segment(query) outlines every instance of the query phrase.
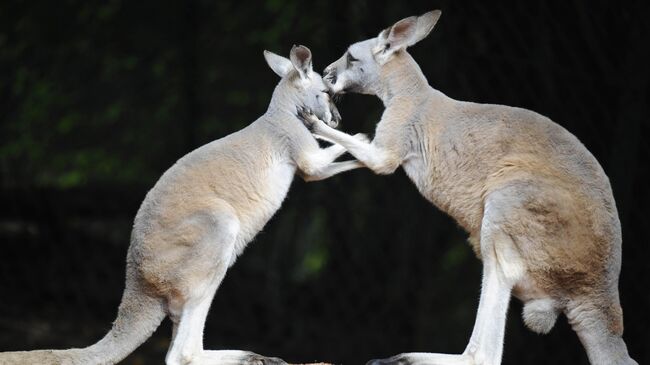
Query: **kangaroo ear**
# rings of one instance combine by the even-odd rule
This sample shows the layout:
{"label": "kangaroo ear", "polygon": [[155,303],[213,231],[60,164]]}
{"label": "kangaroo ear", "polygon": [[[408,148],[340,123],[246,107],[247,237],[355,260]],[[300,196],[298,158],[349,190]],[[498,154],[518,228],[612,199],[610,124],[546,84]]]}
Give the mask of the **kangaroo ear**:
{"label": "kangaroo ear", "polygon": [[375,52],[384,54],[383,58],[387,59],[390,54],[413,45],[427,36],[431,31],[437,22],[441,14],[441,10],[435,10],[417,17],[413,16],[400,20],[392,26],[379,33],[378,40],[378,44]]}
{"label": "kangaroo ear", "polygon": [[293,66],[290,60],[284,57],[278,55],[270,51],[264,50],[264,56],[267,63],[274,72],[281,77],[286,76],[293,67]]}
{"label": "kangaroo ear", "polygon": [[417,18],[417,21],[415,33],[411,39],[409,46],[413,45],[427,37],[437,23],[441,15],[441,10],[433,10],[422,15]]}
{"label": "kangaroo ear", "polygon": [[313,70],[312,65],[312,56],[311,52],[307,47],[300,45],[298,46],[294,45],[291,50],[290,55],[290,60],[294,67],[299,73],[302,79],[308,79],[310,74]]}

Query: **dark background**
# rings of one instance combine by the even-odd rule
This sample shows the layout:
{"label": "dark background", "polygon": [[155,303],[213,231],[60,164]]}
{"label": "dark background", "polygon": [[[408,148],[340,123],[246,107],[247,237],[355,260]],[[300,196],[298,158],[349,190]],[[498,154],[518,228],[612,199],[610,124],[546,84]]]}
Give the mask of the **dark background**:
{"label": "dark background", "polygon": [[[632,356],[642,364],[650,362],[648,329],[650,304],[647,229],[649,158],[649,13],[642,1],[614,2],[588,1],[325,1],[271,0],[259,2],[231,1],[135,1],[117,0],[3,1],[0,11],[0,350],[77,347],[92,344],[110,328],[123,288],[124,262],[132,220],[145,193],[174,161],[196,147],[246,126],[265,111],[277,78],[263,61],[263,48],[286,55],[294,42],[311,47],[318,71],[341,55],[349,43],[369,38],[401,18],[439,8],[444,12],[432,35],[410,50],[432,85],[455,99],[526,107],[544,114],[574,133],[598,159],[610,177],[622,220],[624,244],[620,290],[625,316],[625,338]],[[229,272],[214,301],[206,330],[206,349],[246,349],[295,361],[319,360],[353,364],[406,351],[462,352],[471,332],[480,288],[480,266],[456,223],[425,201],[401,171],[383,178],[366,171],[356,171],[310,185],[296,179],[284,205]],[[550,335],[538,336],[523,327],[520,302],[513,300],[507,326],[504,364],[587,364],[585,352],[562,316]],[[383,107],[373,96],[348,95],[340,104],[344,131],[372,133]],[[125,360],[125,364],[162,364],[172,330],[166,320],[152,338]]]}

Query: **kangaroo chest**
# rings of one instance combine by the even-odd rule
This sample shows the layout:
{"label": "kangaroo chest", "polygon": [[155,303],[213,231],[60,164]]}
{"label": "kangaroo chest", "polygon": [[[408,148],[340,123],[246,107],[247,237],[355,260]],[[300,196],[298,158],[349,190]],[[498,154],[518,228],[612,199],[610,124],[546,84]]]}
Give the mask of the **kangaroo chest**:
{"label": "kangaroo chest", "polygon": [[251,240],[265,225],[279,209],[287,194],[295,174],[295,167],[288,163],[283,161],[274,161],[264,169],[257,172],[256,176],[245,189],[246,191],[241,206],[241,214],[240,218],[242,225],[242,230],[241,243],[244,244]]}

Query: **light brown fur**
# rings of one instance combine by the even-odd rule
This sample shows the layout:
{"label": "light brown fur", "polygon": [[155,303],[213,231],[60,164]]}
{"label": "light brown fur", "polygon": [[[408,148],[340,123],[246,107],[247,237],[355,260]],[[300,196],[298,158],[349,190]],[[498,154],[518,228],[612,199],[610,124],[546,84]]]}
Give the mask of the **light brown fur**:
{"label": "light brown fur", "polygon": [[433,27],[440,13],[432,12],[419,17],[406,18],[374,38],[353,44],[345,55],[325,69],[325,78],[334,92],[349,90],[380,96],[386,108],[376,128],[374,140],[369,144],[360,143],[314,119],[307,121],[314,133],[339,143],[361,162],[378,174],[390,174],[401,165],[424,197],[456,220],[469,233],[471,246],[485,264],[483,292],[475,329],[464,355],[404,354],[375,364],[390,364],[401,361],[411,364],[500,364],[507,300],[511,293],[525,302],[524,319],[531,329],[541,332],[549,332],[559,311],[564,311],[586,347],[592,364],[634,364],[621,338],[623,328],[618,293],[618,279],[621,261],[621,234],[617,211],[608,178],[596,160],[576,137],[550,119],[529,110],[514,107],[457,101],[432,88],[406,48],[425,37]]}
{"label": "light brown fur", "polygon": [[166,360],[167,365],[233,365],[248,364],[287,365],[283,360],[265,357],[246,351],[208,351],[203,349],[202,339],[204,322],[212,299],[227,270],[282,204],[295,174],[299,173],[308,181],[324,179],[337,173],[362,166],[354,161],[331,163],[345,151],[337,144],[323,150],[295,114],[296,108],[305,107],[327,119],[334,126],[337,113],[330,100],[320,76],[312,71],[311,54],[305,46],[293,47],[290,60],[267,52],[265,56],[270,66],[283,78],[275,89],[269,108],[264,115],[244,129],[192,151],[167,170],[146,196],[136,216],[127,257],[126,287],[116,320],[108,334],[96,344],[83,349],[51,350],[0,353],[0,365],[27,364],[52,365],[88,365],[117,363],[147,339],[165,317],[169,316],[174,324],[172,341]]}

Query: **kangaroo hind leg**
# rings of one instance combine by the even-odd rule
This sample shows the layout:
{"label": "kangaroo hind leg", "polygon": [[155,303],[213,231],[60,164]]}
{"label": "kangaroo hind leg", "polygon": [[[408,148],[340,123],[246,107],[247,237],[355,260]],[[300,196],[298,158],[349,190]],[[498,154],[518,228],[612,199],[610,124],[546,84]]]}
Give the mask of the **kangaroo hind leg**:
{"label": "kangaroo hind leg", "polygon": [[201,364],[200,360],[203,349],[203,334],[205,322],[213,298],[231,262],[239,229],[239,222],[234,215],[221,212],[211,215],[206,228],[200,238],[199,242],[192,246],[192,253],[186,256],[187,261],[184,266],[177,283],[179,294],[169,298],[170,316],[174,324],[172,342],[166,357],[166,365],[182,365]]}
{"label": "kangaroo hind leg", "polygon": [[617,298],[611,302],[601,303],[602,299],[585,299],[575,300],[567,306],[565,313],[571,326],[577,334],[587,353],[591,365],[638,365],[638,363],[629,356],[627,348],[622,336],[623,331],[622,320],[622,312]]}
{"label": "kangaroo hind leg", "polygon": [[434,353],[404,353],[388,359],[371,361],[367,365],[497,365],[501,363],[507,313],[513,287],[524,275],[525,268],[513,236],[509,232],[504,230],[503,220],[510,216],[509,205],[511,200],[502,193],[496,194],[492,193],[487,200],[480,233],[480,249],[483,262],[483,273],[481,293],[474,328],[468,344],[463,354],[458,355]]}

